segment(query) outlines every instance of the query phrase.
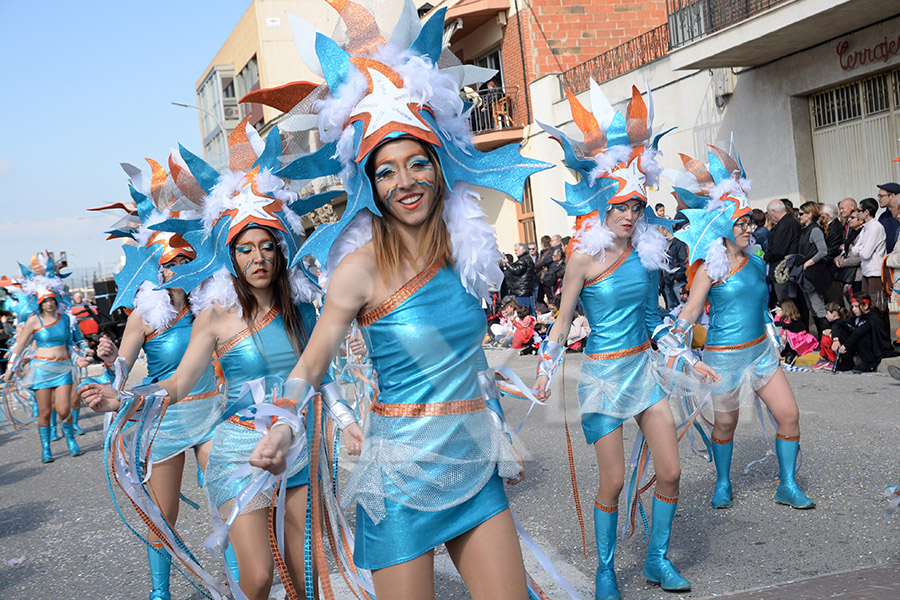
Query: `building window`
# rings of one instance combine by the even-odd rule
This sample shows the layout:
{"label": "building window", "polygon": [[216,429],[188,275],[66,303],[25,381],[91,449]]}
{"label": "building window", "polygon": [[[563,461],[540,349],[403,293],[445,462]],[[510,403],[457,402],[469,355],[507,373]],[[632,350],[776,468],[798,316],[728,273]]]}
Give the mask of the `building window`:
{"label": "building window", "polygon": [[[235,77],[235,86],[238,99],[243,97],[252,91],[259,89],[259,76],[258,65],[256,56],[253,56]],[[244,118],[251,114],[254,107],[249,103],[240,105],[240,117]]]}
{"label": "building window", "polygon": [[869,115],[890,110],[889,74],[883,73],[870,78],[863,82],[865,113]]}
{"label": "building window", "polygon": [[516,206],[520,242],[527,243],[537,242],[536,229],[534,216],[533,201],[530,181],[527,181],[524,189],[522,202]]}

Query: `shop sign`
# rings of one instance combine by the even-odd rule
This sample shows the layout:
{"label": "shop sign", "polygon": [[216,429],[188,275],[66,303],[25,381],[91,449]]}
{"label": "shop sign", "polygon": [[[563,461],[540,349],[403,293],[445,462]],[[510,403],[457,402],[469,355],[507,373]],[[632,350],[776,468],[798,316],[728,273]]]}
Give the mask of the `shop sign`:
{"label": "shop sign", "polygon": [[852,50],[848,41],[839,42],[836,48],[842,70],[851,70],[869,64],[881,62],[886,63],[893,57],[900,54],[900,35],[898,37],[889,41],[886,36],[883,41],[862,49]]}

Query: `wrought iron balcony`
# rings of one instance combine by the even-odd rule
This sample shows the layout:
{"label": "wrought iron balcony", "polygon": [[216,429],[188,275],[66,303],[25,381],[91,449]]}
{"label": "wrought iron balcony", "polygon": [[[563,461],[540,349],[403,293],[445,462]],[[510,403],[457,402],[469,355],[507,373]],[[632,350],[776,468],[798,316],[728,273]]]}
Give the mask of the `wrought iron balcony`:
{"label": "wrought iron balcony", "polygon": [[670,34],[670,47],[675,48],[725,28],[789,0],[667,0],[668,23]]}
{"label": "wrought iron balcony", "polygon": [[562,76],[565,87],[573,93],[577,94],[589,89],[589,80],[593,79],[599,83],[609,80],[641,67],[665,56],[669,49],[669,26],[664,24],[607,51],[564,72]]}
{"label": "wrought iron balcony", "polygon": [[500,86],[487,89],[466,91],[463,95],[464,99],[474,105],[470,118],[472,132],[476,134],[509,128],[517,127],[515,120],[516,100],[518,92],[518,86]]}

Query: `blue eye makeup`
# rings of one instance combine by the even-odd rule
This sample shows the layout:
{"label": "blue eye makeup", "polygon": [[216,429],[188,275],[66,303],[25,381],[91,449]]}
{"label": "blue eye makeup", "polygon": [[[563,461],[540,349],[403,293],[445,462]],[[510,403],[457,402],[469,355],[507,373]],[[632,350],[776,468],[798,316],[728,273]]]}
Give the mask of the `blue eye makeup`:
{"label": "blue eye makeup", "polygon": [[418,171],[427,169],[432,170],[433,169],[432,164],[428,157],[423,155],[416,155],[409,158],[407,162],[407,168],[412,171]]}
{"label": "blue eye makeup", "polygon": [[267,242],[262,242],[259,247],[261,251],[274,251],[275,247],[274,242],[270,241],[265,241]]}
{"label": "blue eye makeup", "polygon": [[382,180],[392,176],[396,173],[396,169],[392,164],[386,163],[377,167],[375,171],[375,176],[376,180]]}
{"label": "blue eye makeup", "polygon": [[249,254],[252,250],[252,245],[248,244],[239,244],[235,246],[235,252],[242,254]]}

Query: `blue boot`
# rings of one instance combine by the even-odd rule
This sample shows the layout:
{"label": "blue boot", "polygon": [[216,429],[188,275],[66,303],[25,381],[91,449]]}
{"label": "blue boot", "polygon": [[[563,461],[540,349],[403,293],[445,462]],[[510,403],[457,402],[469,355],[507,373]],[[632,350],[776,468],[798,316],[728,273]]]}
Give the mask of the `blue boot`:
{"label": "blue boot", "polygon": [[147,545],[147,549],[152,588],[148,600],[171,600],[169,584],[171,565],[168,557],[168,553],[165,549]]}
{"label": "blue boot", "polygon": [[777,434],[775,443],[776,447],[776,454],[778,459],[780,483],[773,499],[780,504],[788,505],[796,509],[808,509],[815,508],[815,502],[805,495],[795,481],[795,467],[799,449],[799,435],[790,437]]}
{"label": "blue boot", "polygon": [[38,429],[42,447],[42,463],[49,463],[54,461],[51,450],[50,443],[50,427],[40,427],[39,425]]}
{"label": "blue boot", "polygon": [[617,507],[608,507],[595,501],[594,512],[594,527],[599,563],[596,571],[594,600],[622,600],[618,589],[614,567],[614,553],[616,545],[616,533],[618,517]]}
{"label": "blue boot", "polygon": [[661,495],[657,492],[654,496],[652,507],[652,520],[651,531],[648,544],[648,553],[642,573],[645,578],[654,583],[659,583],[663,590],[681,592],[691,590],[690,582],[681,575],[666,556],[670,538],[672,523],[677,505],[677,498],[668,498]]}
{"label": "blue boot", "polygon": [[50,419],[51,441],[57,441],[63,438],[61,434],[60,434],[57,422],[57,413],[55,409],[51,411]]}
{"label": "blue boot", "polygon": [[75,434],[80,436],[86,434],[80,427],[78,423],[79,419],[80,408],[71,410],[72,416],[72,424]]}
{"label": "blue boot", "polygon": [[82,452],[76,441],[73,426],[71,423],[63,423],[62,426],[63,431],[68,447],[70,455],[74,457],[82,454]]}
{"label": "blue boot", "polygon": [[731,507],[733,498],[730,476],[733,448],[733,438],[726,441],[719,440],[714,437],[710,437],[713,458],[715,463],[717,477],[714,491],[711,502],[712,508],[717,509]]}
{"label": "blue boot", "polygon": [[236,556],[231,542],[229,542],[225,549],[224,554],[226,566],[229,570],[235,582],[239,582],[240,578],[239,568]]}

